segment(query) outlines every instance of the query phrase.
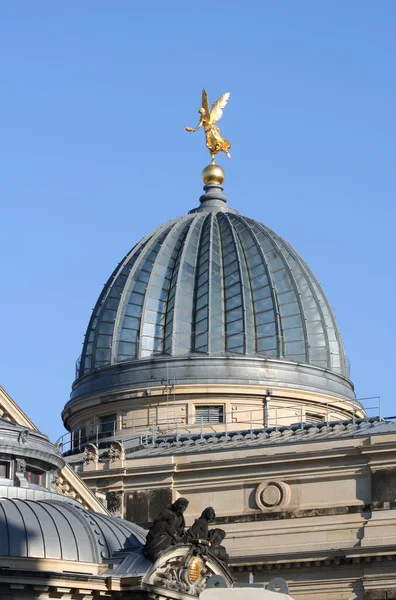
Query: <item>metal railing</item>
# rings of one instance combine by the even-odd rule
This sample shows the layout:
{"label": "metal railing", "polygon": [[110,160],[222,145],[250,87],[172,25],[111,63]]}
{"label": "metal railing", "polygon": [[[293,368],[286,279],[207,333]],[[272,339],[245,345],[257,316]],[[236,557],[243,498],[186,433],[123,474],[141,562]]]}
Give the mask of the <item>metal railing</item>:
{"label": "metal railing", "polygon": [[[265,428],[271,428],[278,429],[291,426],[302,428],[316,424],[339,422],[350,420],[354,421],[361,418],[363,410],[368,417],[381,419],[381,400],[380,396],[358,399],[350,402],[350,411],[351,417],[339,418],[343,411],[329,404],[323,405],[320,414],[313,406],[311,414],[307,405],[283,405],[280,398],[268,396],[270,407],[263,402],[263,407],[256,409],[246,410],[242,408],[221,415],[221,419],[217,422],[208,422],[201,418],[199,422],[188,422],[185,416],[175,416],[171,418],[158,419],[158,411],[154,409],[154,414],[141,417],[121,418],[121,428],[117,428],[117,423],[98,424],[88,432],[85,427],[64,434],[56,442],[62,454],[71,454],[82,452],[88,443],[93,443],[98,446],[108,446],[114,440],[134,440],[137,446],[145,446],[152,443],[160,436],[171,436],[179,439],[184,436],[198,435],[202,437],[204,433],[213,432],[223,432],[226,436],[231,432],[242,430],[251,432]],[[176,409],[173,404],[167,408]]]}
{"label": "metal railing", "polygon": [[72,452],[82,451],[88,443],[94,443],[98,448],[101,442],[108,442],[116,439],[117,429],[117,422],[110,423],[98,424],[88,432],[85,427],[67,433],[63,435],[57,440],[56,444],[63,455]]}

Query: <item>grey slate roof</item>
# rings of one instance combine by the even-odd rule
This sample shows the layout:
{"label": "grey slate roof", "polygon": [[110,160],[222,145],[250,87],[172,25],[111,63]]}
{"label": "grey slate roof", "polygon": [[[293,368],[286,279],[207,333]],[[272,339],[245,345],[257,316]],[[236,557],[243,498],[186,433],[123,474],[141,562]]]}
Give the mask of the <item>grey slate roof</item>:
{"label": "grey slate roof", "polygon": [[75,504],[57,500],[46,500],[40,501],[0,498],[0,556],[62,559],[95,563],[107,562],[114,552],[127,548],[140,549],[145,541],[146,531],[133,523],[88,511]]}

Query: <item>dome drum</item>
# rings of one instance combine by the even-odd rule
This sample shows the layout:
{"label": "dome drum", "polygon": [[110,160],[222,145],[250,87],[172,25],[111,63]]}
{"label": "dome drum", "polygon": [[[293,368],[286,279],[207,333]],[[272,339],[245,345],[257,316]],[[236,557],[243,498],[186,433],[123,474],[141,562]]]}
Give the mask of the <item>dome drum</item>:
{"label": "dome drum", "polygon": [[[316,421],[329,420],[341,420],[350,418],[352,414],[363,416],[362,408],[355,398],[349,380],[329,371],[309,365],[271,359],[240,357],[229,358],[200,356],[187,358],[178,357],[138,360],[103,369],[80,380],[62,414],[66,428],[72,431],[76,440],[92,431],[93,438],[99,432],[99,439],[103,441],[109,437],[123,438],[138,433],[150,433],[154,424],[158,433],[187,429],[198,431],[200,421],[196,416],[197,406],[221,410],[222,416],[217,425],[212,422],[209,427],[223,429],[226,421],[229,430],[248,429],[251,421],[271,426],[276,424],[285,425],[314,417]],[[110,413],[114,416],[114,430],[102,432],[102,420]],[[268,387],[271,391],[271,407],[265,417],[263,409]]]}

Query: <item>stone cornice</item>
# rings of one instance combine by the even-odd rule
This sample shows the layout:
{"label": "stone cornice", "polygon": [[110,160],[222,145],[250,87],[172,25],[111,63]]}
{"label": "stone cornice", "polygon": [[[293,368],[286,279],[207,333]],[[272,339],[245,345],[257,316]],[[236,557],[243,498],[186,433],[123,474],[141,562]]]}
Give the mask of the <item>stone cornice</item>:
{"label": "stone cornice", "polygon": [[285,555],[269,556],[258,556],[256,558],[250,556],[248,560],[242,558],[237,560],[231,559],[231,571],[235,573],[247,571],[251,571],[295,569],[329,566],[339,566],[354,565],[364,563],[391,562],[396,564],[396,545],[388,546],[357,549],[356,548],[341,550],[311,552],[304,552]]}

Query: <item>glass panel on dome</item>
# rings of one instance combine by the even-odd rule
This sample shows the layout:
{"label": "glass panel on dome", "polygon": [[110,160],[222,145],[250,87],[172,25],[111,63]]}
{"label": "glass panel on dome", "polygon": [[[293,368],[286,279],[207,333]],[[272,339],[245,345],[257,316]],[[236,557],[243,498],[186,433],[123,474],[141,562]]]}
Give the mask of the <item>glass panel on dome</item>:
{"label": "glass panel on dome", "polygon": [[240,272],[236,271],[235,272],[225,277],[225,286],[231,286],[236,283],[239,282],[239,273]]}
{"label": "glass panel on dome", "polygon": [[204,332],[208,330],[208,319],[206,318],[196,323],[196,328],[195,326],[196,333],[200,333]]}
{"label": "glass panel on dome", "polygon": [[286,356],[298,354],[300,355],[303,354],[305,359],[305,344],[303,341],[299,342],[295,341],[297,342],[289,342],[285,343],[285,354]]}
{"label": "glass panel on dome", "polygon": [[121,354],[126,355],[130,357],[134,357],[136,353],[136,344],[134,343],[126,342],[122,342],[120,341],[118,345],[118,352]]}
{"label": "glass panel on dome", "polygon": [[234,284],[229,287],[225,286],[225,294],[226,298],[229,298],[234,296],[237,294],[241,295],[241,287],[239,283],[235,284]]}
{"label": "glass panel on dome", "polygon": [[142,294],[145,292],[147,285],[146,283],[137,281],[134,286],[134,291]]}
{"label": "glass panel on dome", "polygon": [[304,334],[302,328],[297,328],[293,329],[285,329],[283,332],[283,337],[285,342],[299,341],[303,341],[304,339]]}
{"label": "glass panel on dome", "polygon": [[281,280],[276,283],[276,289],[278,294],[282,293],[283,292],[287,292],[293,289],[293,287],[289,278],[288,277]]}
{"label": "glass panel on dome", "polygon": [[148,297],[146,301],[146,308],[152,311],[156,311],[165,312],[165,306],[166,306],[165,302],[161,301],[160,300],[156,298]]}
{"label": "glass panel on dome", "polygon": [[296,294],[294,290],[278,294],[278,302],[280,305],[285,304],[287,304],[296,300]]}
{"label": "glass panel on dome", "polygon": [[154,324],[158,323],[159,324],[164,324],[165,320],[165,315],[159,311],[157,312],[146,310],[145,313],[145,322]]}
{"label": "glass panel on dome", "polygon": [[[102,316],[102,320],[110,322],[115,320],[116,316],[116,311],[114,310],[105,310]],[[100,327],[100,322],[98,325],[98,330]]]}
{"label": "glass panel on dome", "polygon": [[226,317],[227,323],[229,323],[233,321],[238,319],[242,319],[243,314],[242,309],[242,307],[238,308],[236,308],[227,312]]}
{"label": "glass panel on dome", "polygon": [[324,346],[326,342],[324,333],[319,333],[315,334],[311,334],[309,337],[309,342],[310,346],[314,347],[319,346]]}
{"label": "glass panel on dome", "polygon": [[142,294],[138,293],[132,293],[129,300],[130,304],[133,304],[141,306],[143,303],[144,296]]}
{"label": "glass panel on dome", "polygon": [[307,332],[309,336],[313,334],[319,334],[324,333],[323,325],[322,321],[307,321],[306,324]]}
{"label": "glass panel on dome", "polygon": [[257,340],[257,350],[260,352],[264,352],[268,350],[272,350],[277,349],[277,342],[276,337],[272,336],[266,337],[267,336],[263,337],[259,337]]}
{"label": "glass panel on dome", "polygon": [[[271,290],[269,286],[268,286],[258,289],[254,290],[254,297],[256,301],[260,300],[261,299],[270,298],[272,294],[271,295]],[[272,304],[272,298],[271,300],[271,306]]]}
{"label": "glass panel on dome", "polygon": [[109,344],[110,346],[112,340],[112,336],[110,335],[98,335],[97,342],[97,347],[109,347]]}
{"label": "glass panel on dome", "polygon": [[273,303],[272,298],[265,298],[267,299],[262,299],[255,302],[255,307],[257,312],[265,311],[270,309],[273,308]]}
{"label": "glass panel on dome", "polygon": [[318,309],[315,307],[316,308],[306,310],[304,313],[307,320],[311,321],[315,321],[318,320],[318,316],[320,316],[320,313],[318,313]]}
{"label": "glass panel on dome", "polygon": [[327,348],[323,347],[316,347],[310,349],[310,357],[316,360],[326,360],[327,358]]}
{"label": "glass panel on dome", "polygon": [[207,305],[208,303],[208,295],[207,290],[203,295],[198,298],[196,302],[196,306],[197,310]]}
{"label": "glass panel on dome", "polygon": [[[337,339],[336,334],[334,329],[328,328],[327,329],[327,333],[329,341],[336,341]],[[338,342],[337,345],[338,347]]]}
{"label": "glass panel on dome", "polygon": [[255,289],[260,288],[264,286],[268,286],[269,284],[267,276],[263,273],[261,273],[253,278],[252,281],[252,287]]}
{"label": "glass panel on dome", "polygon": [[198,352],[207,352],[208,348],[208,338],[207,333],[203,333],[205,334],[198,334],[194,335],[194,343],[195,351]]}
{"label": "glass panel on dome", "polygon": [[261,312],[256,314],[256,322],[258,325],[273,322],[275,322],[275,314],[273,310],[268,310],[270,311]]}
{"label": "glass panel on dome", "polygon": [[226,309],[227,310],[231,310],[231,309],[241,305],[241,299],[239,295],[236,295],[231,298],[226,300],[226,305],[225,303]]}
{"label": "glass panel on dome", "polygon": [[284,264],[280,256],[279,257],[276,251],[270,253],[270,267],[273,274],[274,279],[276,280],[278,275],[281,276],[280,273],[281,270],[284,270]]}
{"label": "glass panel on dome", "polygon": [[262,258],[260,254],[258,252],[254,257],[248,258],[249,263],[248,263],[250,268],[253,268],[262,264]]}
{"label": "glass panel on dome", "polygon": [[155,336],[160,336],[162,332],[163,328],[161,325],[156,325],[148,323],[144,323],[142,330],[142,334],[144,335]]}
{"label": "glass panel on dome", "polygon": [[128,304],[126,308],[125,313],[127,316],[136,317],[140,317],[141,313],[141,306],[137,305]]}
{"label": "glass panel on dome", "polygon": [[251,278],[254,279],[257,277],[261,277],[263,274],[266,275],[266,270],[263,263],[260,263],[260,264],[250,270]]}
{"label": "glass panel on dome", "polygon": [[109,310],[114,310],[116,311],[118,309],[119,301],[120,300],[116,299],[109,297],[106,304],[106,308],[111,309]]}
{"label": "glass panel on dome", "polygon": [[123,321],[122,322],[122,327],[125,328],[123,327],[130,329],[138,329],[140,324],[140,320],[139,318],[129,317],[124,317]]}
{"label": "glass panel on dome", "polygon": [[284,317],[282,319],[282,328],[285,329],[300,327],[302,327],[302,324],[300,315],[294,315],[296,316]]}
{"label": "glass panel on dome", "polygon": [[243,332],[244,328],[243,319],[238,319],[240,320],[237,320],[227,324],[227,332],[231,334],[239,332]]}
{"label": "glass panel on dome", "polygon": [[112,335],[114,328],[114,322],[110,323],[106,322],[102,322],[100,328],[100,332],[104,334],[108,334]]}
{"label": "glass panel on dome", "polygon": [[147,283],[149,279],[150,275],[150,273],[149,272],[145,270],[141,270],[139,273],[138,278],[141,282],[143,282]]}
{"label": "glass panel on dome", "polygon": [[244,344],[244,336],[243,332],[238,334],[232,335],[227,335],[226,338],[226,350],[240,353],[243,352]]}
{"label": "glass panel on dome", "polygon": [[276,334],[276,327],[275,322],[271,322],[273,323],[262,324],[264,325],[258,325],[256,329],[257,333],[257,336],[275,336]]}
{"label": "glass panel on dome", "polygon": [[294,315],[300,314],[300,308],[297,302],[287,304],[283,305],[280,306],[280,312],[282,317],[286,317]]}
{"label": "glass panel on dome", "polygon": [[119,340],[124,341],[136,342],[137,336],[137,330],[123,329],[120,332],[119,336]]}

